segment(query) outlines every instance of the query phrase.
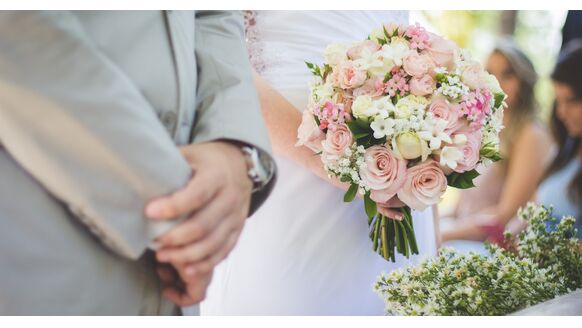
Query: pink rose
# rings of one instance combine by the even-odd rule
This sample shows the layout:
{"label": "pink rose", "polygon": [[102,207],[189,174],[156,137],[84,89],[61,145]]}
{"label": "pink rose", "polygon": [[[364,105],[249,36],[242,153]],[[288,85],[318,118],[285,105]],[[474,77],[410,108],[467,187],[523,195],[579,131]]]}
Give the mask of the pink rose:
{"label": "pink rose", "polygon": [[351,132],[346,124],[336,124],[328,128],[325,140],[322,142],[323,154],[322,159],[324,163],[332,162],[338,159],[338,156],[344,154],[345,150],[351,146],[353,142],[353,137]]}
{"label": "pink rose", "polygon": [[409,83],[410,83],[410,90],[411,94],[418,96],[425,96],[433,93],[436,88],[436,82],[430,75],[426,75],[420,78],[412,78]]}
{"label": "pink rose", "polygon": [[434,64],[429,56],[425,55],[419,55],[417,51],[413,50],[408,52],[405,56],[403,60],[403,67],[406,72],[410,75],[417,78],[421,78],[434,68]]}
{"label": "pink rose", "polygon": [[303,111],[302,121],[298,129],[298,140],[295,146],[305,146],[309,148],[315,152],[319,152],[323,149],[321,144],[324,139],[324,135],[317,125],[313,115],[308,109]]}
{"label": "pink rose", "polygon": [[398,192],[398,198],[412,209],[419,210],[423,210],[428,206],[437,204],[445,192],[447,187],[447,180],[442,170],[437,162],[433,160],[428,160],[408,169],[407,174],[407,178],[403,186]]}
{"label": "pink rose", "polygon": [[343,89],[350,89],[358,87],[364,84],[367,77],[366,72],[358,69],[353,63],[348,61],[343,61],[338,67],[338,73],[337,77],[338,81],[338,85]]}
{"label": "pink rose", "polygon": [[367,79],[361,87],[354,89],[353,94],[354,98],[364,95],[372,97],[378,97],[382,95],[384,91],[385,87],[382,76],[375,78]]}
{"label": "pink rose", "polygon": [[446,67],[449,71],[453,69],[454,63],[454,59],[455,53],[458,49],[454,42],[445,39],[439,36],[429,32],[430,37],[429,41],[430,45],[426,50],[428,55],[438,66],[442,67]]}
{"label": "pink rose", "polygon": [[463,158],[458,162],[456,167],[453,171],[460,173],[473,170],[477,165],[480,158],[480,151],[482,135],[479,131],[471,133],[462,133],[466,138],[466,142],[458,148],[463,152]]}
{"label": "pink rose", "polygon": [[365,40],[348,49],[347,53],[348,57],[349,58],[353,60],[361,58],[364,51],[366,51],[370,53],[374,53],[380,49],[380,45],[375,42],[371,40]]}
{"label": "pink rose", "polygon": [[406,178],[406,169],[407,161],[396,158],[390,150],[384,146],[376,145],[367,149],[365,155],[366,166],[360,169],[360,175],[362,179],[371,189],[371,197],[375,202],[382,203],[388,202],[398,191],[402,186]]}
{"label": "pink rose", "polygon": [[461,77],[462,82],[466,84],[469,88],[473,89],[477,89],[486,88],[485,72],[483,70],[480,64],[476,63],[464,68],[462,72]]}
{"label": "pink rose", "polygon": [[457,104],[453,104],[449,102],[446,98],[438,96],[440,97],[434,97],[428,109],[434,116],[436,118],[446,120],[447,124],[444,130],[446,133],[450,135],[462,127],[461,115],[460,106]]}

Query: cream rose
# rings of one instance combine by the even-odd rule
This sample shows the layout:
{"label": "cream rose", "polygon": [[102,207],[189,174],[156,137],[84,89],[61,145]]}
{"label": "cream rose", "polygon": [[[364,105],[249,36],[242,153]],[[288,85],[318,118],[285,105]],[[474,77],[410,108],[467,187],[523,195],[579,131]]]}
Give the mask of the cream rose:
{"label": "cream rose", "polygon": [[423,210],[428,206],[437,204],[445,192],[447,187],[447,180],[438,163],[433,160],[428,160],[420,164],[412,167],[407,170],[407,177],[405,182],[397,194],[399,199],[411,208],[417,210]]}
{"label": "cream rose", "polygon": [[415,132],[407,132],[398,135],[397,137],[392,140],[393,148],[396,153],[402,158],[408,160],[415,159],[422,156],[423,152],[423,143],[425,143]]}
{"label": "cream rose", "polygon": [[325,62],[330,65],[337,65],[343,61],[347,60],[347,46],[342,44],[336,43],[332,43],[326,47],[323,54]]}
{"label": "cream rose", "polygon": [[390,150],[384,146],[376,145],[367,149],[365,155],[365,163],[367,164],[360,169],[360,175],[363,182],[371,188],[371,199],[380,203],[384,203],[394,197],[403,184],[406,179],[406,171],[407,161],[396,158]]}
{"label": "cream rose", "polygon": [[414,95],[410,95],[400,99],[395,106],[394,112],[396,118],[401,119],[406,119],[410,117],[416,111],[424,109],[427,106],[428,102],[424,97],[419,97]]}
{"label": "cream rose", "polygon": [[363,119],[368,118],[377,114],[376,108],[373,105],[373,101],[371,97],[366,95],[356,97],[352,105],[352,114],[357,118],[361,118]]}

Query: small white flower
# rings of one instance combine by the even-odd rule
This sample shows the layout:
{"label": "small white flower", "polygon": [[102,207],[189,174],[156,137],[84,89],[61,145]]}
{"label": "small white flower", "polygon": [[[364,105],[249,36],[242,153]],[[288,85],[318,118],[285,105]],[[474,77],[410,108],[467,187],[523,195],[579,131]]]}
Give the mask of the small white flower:
{"label": "small white flower", "polygon": [[378,117],[371,123],[370,127],[373,129],[374,133],[373,135],[375,139],[380,139],[384,137],[392,136],[395,132],[394,127],[395,123],[393,119],[389,118],[386,118]]}
{"label": "small white flower", "polygon": [[453,139],[453,143],[456,145],[463,145],[467,142],[467,138],[466,135],[462,134],[456,134]]}
{"label": "small white flower", "polygon": [[446,166],[452,169],[454,169],[457,167],[457,163],[463,158],[463,154],[458,148],[454,147],[444,146],[440,154],[440,164],[444,166]]}
{"label": "small white flower", "polygon": [[383,97],[373,101],[372,106],[375,109],[371,109],[370,112],[375,112],[377,116],[384,118],[388,118],[390,113],[394,112],[395,108],[395,107],[392,103],[390,97]]}
{"label": "small white flower", "polygon": [[447,121],[441,119],[437,119],[427,123],[428,126],[426,130],[421,131],[417,134],[424,140],[429,142],[429,146],[431,150],[438,150],[441,146],[442,142],[451,143],[453,142],[448,134],[445,133],[444,130],[447,124]]}
{"label": "small white flower", "polygon": [[354,63],[359,69],[369,71],[372,75],[379,76],[383,76],[387,73],[391,71],[394,66],[394,63],[391,57],[387,57],[388,54],[383,53],[381,50],[374,52],[366,48],[362,50],[359,59],[355,60]]}
{"label": "small white flower", "polygon": [[438,74],[446,74],[447,72],[447,68],[445,67],[436,67],[434,70],[435,73]]}
{"label": "small white flower", "polygon": [[395,65],[402,66],[403,62],[403,59],[408,51],[410,50],[407,41],[401,38],[393,38],[390,44],[384,45],[382,48],[383,55],[386,57],[391,58]]}

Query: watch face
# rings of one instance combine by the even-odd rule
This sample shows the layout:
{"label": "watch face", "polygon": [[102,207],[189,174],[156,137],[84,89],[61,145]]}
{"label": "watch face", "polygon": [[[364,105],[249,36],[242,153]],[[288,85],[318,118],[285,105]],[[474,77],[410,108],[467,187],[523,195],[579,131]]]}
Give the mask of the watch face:
{"label": "watch face", "polygon": [[255,188],[258,189],[262,188],[271,178],[273,174],[273,168],[274,162],[266,152],[260,151],[255,148],[249,147],[244,147],[243,149],[248,159],[249,163],[249,176],[254,183],[256,184]]}

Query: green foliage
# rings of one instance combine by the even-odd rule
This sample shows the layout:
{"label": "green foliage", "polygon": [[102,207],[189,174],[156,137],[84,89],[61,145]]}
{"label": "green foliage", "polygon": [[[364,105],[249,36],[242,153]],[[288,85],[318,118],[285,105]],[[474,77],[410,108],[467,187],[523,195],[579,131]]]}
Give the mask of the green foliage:
{"label": "green foliage", "polygon": [[[525,230],[516,236],[506,233],[506,244],[511,245],[507,250],[488,244],[489,256],[474,253],[464,254],[451,249],[443,249],[438,257],[424,260],[417,266],[399,269],[381,276],[375,286],[376,292],[385,300],[387,313],[398,315],[505,315],[550,299],[582,287],[582,254],[573,218],[567,217],[560,220],[552,217],[551,211],[542,206],[529,205],[519,212],[519,216],[529,224]],[[548,230],[546,225],[552,225],[555,229]]]}
{"label": "green foliage", "polygon": [[356,119],[346,123],[353,135],[355,139],[358,146],[364,146],[366,149],[374,145],[380,145],[386,143],[386,138],[377,139],[373,137],[374,131],[370,126],[370,122],[366,120],[360,119]]}
{"label": "green foliage", "polygon": [[479,174],[476,169],[469,171],[461,173],[455,172],[451,173],[447,178],[448,185],[455,188],[462,189],[466,189],[470,188],[475,187],[473,180],[480,175]]}
{"label": "green foliage", "polygon": [[[359,186],[356,184],[351,184],[344,196],[344,202],[349,202],[353,201],[353,200],[357,194]],[[346,179],[342,179],[342,182],[348,182],[347,179],[348,181],[347,177]]]}

